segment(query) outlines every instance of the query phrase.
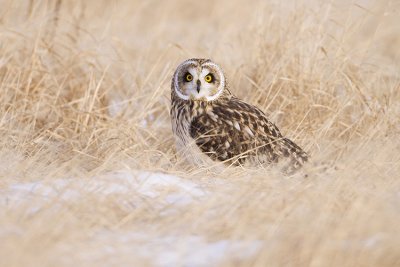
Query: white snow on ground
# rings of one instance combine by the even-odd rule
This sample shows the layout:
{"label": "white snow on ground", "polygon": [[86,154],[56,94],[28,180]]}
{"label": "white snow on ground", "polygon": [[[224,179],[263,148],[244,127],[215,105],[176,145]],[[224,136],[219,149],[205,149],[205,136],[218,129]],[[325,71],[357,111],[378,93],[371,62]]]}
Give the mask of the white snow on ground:
{"label": "white snow on ground", "polygon": [[[262,241],[243,241],[221,240],[213,242],[208,242],[200,237],[192,236],[186,237],[184,241],[178,242],[178,246],[173,244],[177,242],[174,236],[169,237],[164,237],[158,240],[157,241],[156,246],[152,245],[151,249],[157,248],[159,254],[155,261],[155,265],[160,267],[185,266],[218,266],[221,260],[225,259],[236,260],[240,260],[252,257],[261,249]],[[148,246],[147,253],[148,255],[150,250]]]}
{"label": "white snow on ground", "polygon": [[[0,190],[0,209],[11,209],[23,205],[28,208],[28,213],[33,214],[43,209],[56,209],[61,205],[75,201],[85,201],[86,196],[92,194],[98,194],[105,196],[121,194],[134,195],[135,206],[141,205],[140,199],[152,200],[152,206],[161,207],[160,216],[196,201],[203,201],[212,193],[201,187],[201,183],[193,182],[173,175],[157,172],[128,170],[124,171],[112,172],[105,175],[90,178],[50,179],[41,181],[16,183]],[[121,232],[117,230],[98,232],[93,239],[101,244],[112,244],[112,246],[98,247],[99,255],[115,256],[120,255],[132,255],[132,251],[138,256],[150,260],[154,266],[166,267],[173,266],[218,266],[218,263],[227,258],[240,260],[250,257],[256,253],[261,246],[261,241],[219,240],[207,240],[202,236],[177,236],[173,234],[159,236],[144,232]]]}
{"label": "white snow on ground", "polygon": [[137,234],[138,233],[128,234],[126,233],[116,236],[112,233],[100,233],[97,237],[101,244],[112,241],[113,246],[103,247],[105,258],[109,258],[113,253],[121,247],[127,249],[126,253],[132,253],[133,250],[137,257],[152,259],[152,265],[159,267],[164,267],[187,266],[193,267],[208,266],[219,266],[224,259],[228,259],[232,261],[238,261],[252,257],[261,249],[262,241],[251,241],[229,240],[207,241],[204,237],[192,235],[186,236],[181,236],[171,235],[160,237],[155,237],[145,233]]}
{"label": "white snow on ground", "polygon": [[120,171],[118,172],[112,172],[102,176],[89,179],[51,179],[43,181],[11,184],[8,188],[0,190],[0,206],[5,205],[13,205],[26,204],[35,198],[35,206],[31,208],[31,212],[36,212],[43,205],[54,200],[61,201],[66,201],[77,200],[88,193],[106,195],[135,192],[149,198],[157,198],[162,196],[165,202],[169,204],[183,205],[191,202],[195,198],[200,198],[208,193],[199,186],[192,182],[173,175],[155,172],[137,171]]}

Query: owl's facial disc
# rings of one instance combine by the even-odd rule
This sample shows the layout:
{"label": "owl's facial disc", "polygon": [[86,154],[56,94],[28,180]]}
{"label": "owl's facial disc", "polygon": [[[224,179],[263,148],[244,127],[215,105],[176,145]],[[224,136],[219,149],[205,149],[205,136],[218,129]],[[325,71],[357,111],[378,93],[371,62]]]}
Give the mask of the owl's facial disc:
{"label": "owl's facial disc", "polygon": [[203,68],[189,67],[186,72],[183,76],[183,81],[180,87],[183,94],[189,96],[190,99],[195,100],[207,100],[207,98],[216,94],[218,90],[219,82],[214,76],[210,69],[206,67]]}
{"label": "owl's facial disc", "polygon": [[224,89],[224,78],[220,69],[217,65],[211,62],[206,62],[201,65],[193,64],[198,62],[192,62],[184,62],[175,76],[175,91],[179,97],[185,100],[212,101],[219,97]]}

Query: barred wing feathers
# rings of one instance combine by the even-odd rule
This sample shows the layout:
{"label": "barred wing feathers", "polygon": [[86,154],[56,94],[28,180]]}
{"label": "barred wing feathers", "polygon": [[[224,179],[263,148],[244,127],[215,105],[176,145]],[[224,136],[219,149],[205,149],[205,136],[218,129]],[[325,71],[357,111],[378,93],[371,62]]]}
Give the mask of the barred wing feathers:
{"label": "barred wing feathers", "polygon": [[213,160],[230,161],[234,164],[245,164],[250,163],[250,165],[276,163],[282,158],[290,158],[290,169],[298,169],[309,157],[300,147],[290,140],[282,136],[278,128],[271,122],[267,118],[263,112],[259,109],[242,101],[236,97],[232,97],[227,100],[211,102],[206,106],[206,112],[200,113],[192,119],[190,127],[190,135],[195,140],[198,147]]}

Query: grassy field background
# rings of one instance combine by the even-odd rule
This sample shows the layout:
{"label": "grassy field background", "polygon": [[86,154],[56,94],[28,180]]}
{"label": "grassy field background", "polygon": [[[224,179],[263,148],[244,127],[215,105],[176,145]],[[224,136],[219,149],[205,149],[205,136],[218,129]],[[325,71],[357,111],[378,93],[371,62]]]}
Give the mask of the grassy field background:
{"label": "grassy field background", "polygon": [[[208,1],[22,1],[0,0],[0,266],[400,266],[400,2],[387,0],[331,1],[244,1],[238,0]],[[298,176],[286,177],[273,170],[252,170],[229,168],[220,173],[188,166],[176,157],[169,116],[170,100],[170,81],[174,70],[181,61],[192,57],[211,58],[222,66],[229,80],[232,92],[264,110],[283,132],[310,153],[311,161]]]}

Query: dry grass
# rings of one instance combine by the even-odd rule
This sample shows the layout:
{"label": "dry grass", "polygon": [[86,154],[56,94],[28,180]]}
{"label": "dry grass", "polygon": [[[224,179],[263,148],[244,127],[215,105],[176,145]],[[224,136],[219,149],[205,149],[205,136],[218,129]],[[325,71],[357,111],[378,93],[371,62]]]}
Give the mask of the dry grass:
{"label": "dry grass", "polygon": [[[0,191],[2,195],[0,217],[0,266],[152,266],[155,257],[164,251],[161,244],[151,245],[152,240],[174,236],[173,249],[190,250],[189,237],[198,236],[211,243],[223,240],[258,242],[258,250],[248,257],[238,258],[229,253],[221,256],[220,266],[400,266],[400,51],[400,5],[398,1],[288,1],[212,1],[2,1],[0,13]],[[309,177],[283,177],[271,171],[231,169],[215,174],[180,164],[175,156],[169,117],[170,78],[176,65],[188,57],[208,57],[221,64],[225,70],[234,93],[265,110],[287,135],[302,145],[312,156],[312,162],[304,168]],[[83,190],[85,183],[107,176],[110,172],[123,169],[155,171],[177,175],[207,191],[207,196],[184,205],[171,207],[158,198],[144,197],[134,190],[125,193],[105,194]],[[30,196],[27,202],[6,196],[14,184],[42,181],[49,184],[60,178],[84,181],[74,189],[84,195],[78,200],[65,200],[61,191],[43,204],[43,196]],[[150,256],[136,252],[147,245]],[[133,233],[146,234],[149,238],[130,237]],[[40,209],[32,210],[40,202]]]}

